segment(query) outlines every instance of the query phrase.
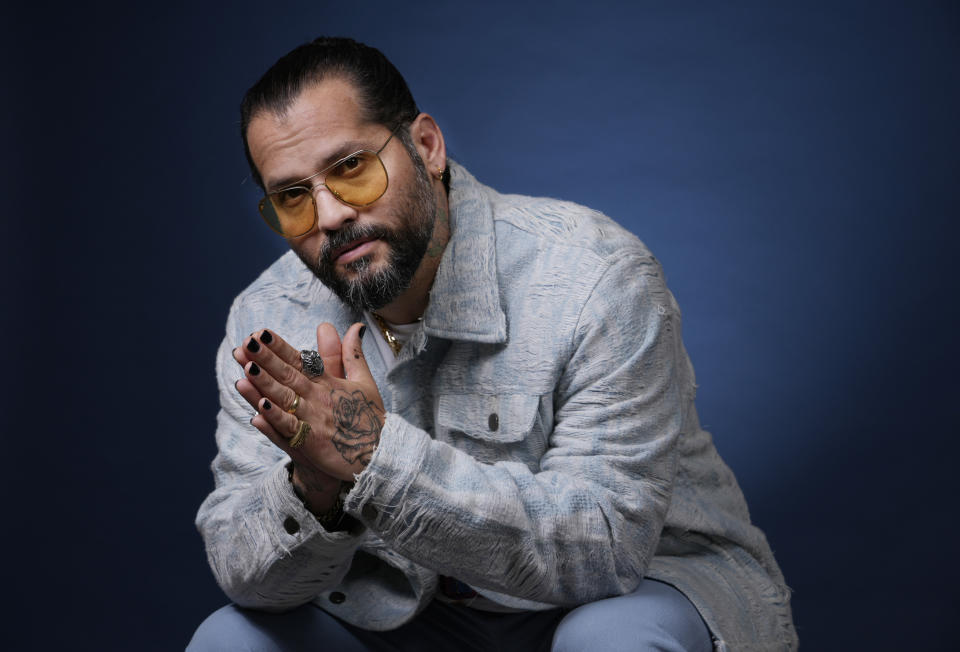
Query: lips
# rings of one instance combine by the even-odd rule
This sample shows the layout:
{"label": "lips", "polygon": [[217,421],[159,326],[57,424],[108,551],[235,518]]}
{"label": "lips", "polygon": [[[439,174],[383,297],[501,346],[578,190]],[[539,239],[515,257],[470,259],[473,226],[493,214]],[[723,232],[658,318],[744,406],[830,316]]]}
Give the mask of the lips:
{"label": "lips", "polygon": [[354,240],[336,249],[331,253],[330,258],[335,264],[346,264],[369,253],[373,247],[378,238],[374,236],[369,236]]}

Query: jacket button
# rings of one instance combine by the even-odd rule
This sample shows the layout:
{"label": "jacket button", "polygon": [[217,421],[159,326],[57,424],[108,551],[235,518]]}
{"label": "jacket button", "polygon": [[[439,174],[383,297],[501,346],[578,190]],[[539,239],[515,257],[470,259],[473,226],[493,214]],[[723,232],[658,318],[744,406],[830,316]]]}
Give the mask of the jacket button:
{"label": "jacket button", "polygon": [[488,418],[488,425],[490,430],[494,431],[498,430],[499,424],[499,416],[495,413],[491,413]]}
{"label": "jacket button", "polygon": [[346,596],[342,592],[337,591],[330,593],[329,598],[330,602],[334,604],[340,604],[344,602]]}
{"label": "jacket button", "polygon": [[292,535],[297,533],[300,529],[300,526],[297,520],[293,516],[289,516],[283,521],[283,526],[287,533]]}

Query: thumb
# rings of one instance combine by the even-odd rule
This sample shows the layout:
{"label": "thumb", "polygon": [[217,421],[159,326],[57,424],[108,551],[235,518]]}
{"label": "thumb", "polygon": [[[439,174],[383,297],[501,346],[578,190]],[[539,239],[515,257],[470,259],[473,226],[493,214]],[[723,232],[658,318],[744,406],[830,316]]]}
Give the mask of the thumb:
{"label": "thumb", "polygon": [[341,356],[342,347],[339,336],[336,329],[332,324],[326,322],[319,324],[316,331],[317,339],[317,350],[324,364],[325,373],[337,378],[344,378],[343,366]]}
{"label": "thumb", "polygon": [[366,325],[359,323],[354,323],[344,335],[342,343],[342,358],[345,375],[351,381],[365,384],[368,382],[376,385],[362,349],[362,338],[367,329]]}

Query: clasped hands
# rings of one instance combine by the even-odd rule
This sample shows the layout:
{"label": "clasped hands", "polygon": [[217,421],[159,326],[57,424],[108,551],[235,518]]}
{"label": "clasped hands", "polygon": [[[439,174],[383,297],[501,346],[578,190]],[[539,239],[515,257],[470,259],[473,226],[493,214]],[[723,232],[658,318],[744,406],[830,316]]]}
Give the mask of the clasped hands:
{"label": "clasped hands", "polygon": [[[365,326],[358,323],[349,328],[341,341],[336,329],[329,322],[317,326],[317,350],[324,364],[324,374],[310,378],[301,371],[301,354],[272,331],[262,330],[254,333],[233,350],[233,358],[244,368],[245,376],[234,384],[239,393],[258,412],[250,422],[273,443],[290,455],[294,465],[293,476],[295,486],[309,508],[315,512],[333,504],[341,481],[352,481],[368,464],[378,443],[385,416],[382,399],[362,352],[361,339]],[[289,443],[301,427],[301,420],[309,425],[309,432],[301,445],[293,448]]]}

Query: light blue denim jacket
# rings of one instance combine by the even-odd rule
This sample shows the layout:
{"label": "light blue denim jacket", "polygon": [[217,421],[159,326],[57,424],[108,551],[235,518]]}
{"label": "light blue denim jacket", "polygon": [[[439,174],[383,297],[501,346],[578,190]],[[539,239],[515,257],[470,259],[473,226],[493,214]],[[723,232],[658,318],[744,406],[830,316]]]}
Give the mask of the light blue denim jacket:
{"label": "light blue denim jacket", "polygon": [[763,534],[751,525],[742,492],[697,419],[693,370],[681,340],[680,314],[657,261],[637,238],[601,214],[564,201],[497,194],[452,163],[451,237],[436,277],[422,325],[400,354],[400,362],[390,373],[370,336],[362,344],[388,412],[379,447],[347,497],[344,509],[361,523],[351,532],[327,533],[295,497],[288,479],[286,455],[248,424],[252,411],[233,388],[241,373],[230,352],[249,333],[268,326],[299,348],[314,348],[315,325],[328,320],[342,332],[361,317],[348,309],[290,253],[283,256],[233,302],[217,363],[221,403],[213,468],[216,486],[196,518],[214,574],[227,595],[240,606],[282,611],[312,601],[343,620],[368,629],[387,630],[407,622],[434,597],[438,573],[458,578],[500,604],[525,609],[571,606],[632,591],[645,575],[674,585],[692,601],[708,624],[719,650],[768,650],[796,648],[788,590]]}

